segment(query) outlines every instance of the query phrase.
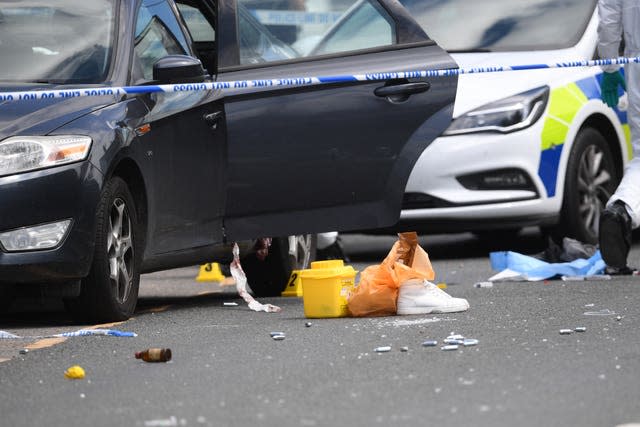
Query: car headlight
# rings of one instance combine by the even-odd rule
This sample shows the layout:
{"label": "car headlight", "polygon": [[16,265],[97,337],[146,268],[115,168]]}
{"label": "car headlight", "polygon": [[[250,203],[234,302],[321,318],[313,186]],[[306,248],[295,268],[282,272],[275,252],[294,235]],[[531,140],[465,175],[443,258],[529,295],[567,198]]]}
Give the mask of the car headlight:
{"label": "car headlight", "polygon": [[0,142],[0,176],[20,173],[74,162],[86,159],[88,155],[92,141],[89,136],[57,135],[55,136],[17,136],[8,138]]}
{"label": "car headlight", "polygon": [[523,129],[535,123],[543,113],[549,97],[549,86],[544,86],[515,95],[483,106],[454,119],[443,135],[453,135],[478,132],[494,132],[507,133]]}

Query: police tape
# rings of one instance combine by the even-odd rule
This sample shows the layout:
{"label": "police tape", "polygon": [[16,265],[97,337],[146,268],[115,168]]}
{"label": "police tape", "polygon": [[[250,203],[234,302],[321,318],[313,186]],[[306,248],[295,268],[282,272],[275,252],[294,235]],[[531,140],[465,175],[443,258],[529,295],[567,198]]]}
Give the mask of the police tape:
{"label": "police tape", "polygon": [[351,75],[340,75],[316,77],[298,77],[250,80],[171,84],[115,87],[88,87],[51,90],[40,90],[5,92],[0,92],[0,101],[25,101],[64,98],[104,96],[113,96],[117,97],[126,95],[148,93],[175,93],[184,92],[240,90],[312,86],[316,85],[418,78],[458,76],[459,75],[546,69],[588,67],[640,63],[640,57],[620,57],[618,58],[572,61],[548,64],[535,64],[439,69],[395,72],[385,72]]}

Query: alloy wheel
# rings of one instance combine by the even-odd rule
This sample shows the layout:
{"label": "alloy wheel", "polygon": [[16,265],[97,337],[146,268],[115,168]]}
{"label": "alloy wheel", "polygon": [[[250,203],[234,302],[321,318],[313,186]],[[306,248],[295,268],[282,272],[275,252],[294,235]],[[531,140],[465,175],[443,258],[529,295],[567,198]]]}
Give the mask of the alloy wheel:
{"label": "alloy wheel", "polygon": [[109,219],[109,226],[107,242],[107,250],[109,266],[109,276],[114,295],[119,303],[124,303],[129,295],[133,280],[134,249],[132,239],[132,228],[130,215],[124,200],[120,198],[116,198],[112,204]]}
{"label": "alloy wheel", "polygon": [[598,236],[600,214],[611,195],[609,189],[612,178],[610,171],[606,169],[606,162],[603,161],[605,155],[603,151],[595,145],[589,145],[584,151],[580,159],[577,178],[577,186],[579,194],[579,209],[580,219],[587,229],[591,231],[594,235]]}

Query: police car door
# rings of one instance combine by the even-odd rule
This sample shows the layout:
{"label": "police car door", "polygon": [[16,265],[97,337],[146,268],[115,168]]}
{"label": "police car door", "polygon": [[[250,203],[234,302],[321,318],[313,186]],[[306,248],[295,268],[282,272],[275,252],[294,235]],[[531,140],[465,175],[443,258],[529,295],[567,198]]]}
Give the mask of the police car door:
{"label": "police car door", "polygon": [[[313,86],[289,86],[230,91],[225,97],[228,152],[228,185],[226,197],[225,230],[230,240],[263,235],[285,235],[321,231],[372,228],[392,225],[398,219],[405,186],[413,165],[425,147],[449,125],[457,86],[457,77],[404,79],[391,74],[379,81],[345,81]],[[455,62],[425,34],[399,3],[391,0],[224,0],[219,2],[221,32],[219,81],[233,81],[314,76],[356,75],[374,72],[456,68]]]}

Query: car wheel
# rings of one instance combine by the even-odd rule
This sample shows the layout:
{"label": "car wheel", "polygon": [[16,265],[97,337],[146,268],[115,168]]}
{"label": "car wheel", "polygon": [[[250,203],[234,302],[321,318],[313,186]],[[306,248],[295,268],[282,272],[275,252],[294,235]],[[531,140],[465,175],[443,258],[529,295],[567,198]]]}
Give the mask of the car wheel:
{"label": "car wheel", "polygon": [[282,293],[286,286],[292,271],[308,268],[311,261],[315,260],[317,239],[316,234],[274,238],[267,257],[263,260],[258,259],[254,252],[243,258],[241,262],[247,278],[249,286],[255,295],[259,297],[278,296]]}
{"label": "car wheel", "polygon": [[578,133],[568,160],[560,224],[554,231],[555,237],[571,237],[584,243],[597,244],[598,238],[600,214],[619,183],[620,178],[615,166],[613,155],[604,136],[594,128],[585,128]]}
{"label": "car wheel", "polygon": [[126,183],[120,177],[113,177],[106,185],[97,209],[97,223],[93,261],[89,275],[82,282],[81,292],[79,297],[65,301],[67,307],[78,320],[102,322],[126,320],[133,314],[137,302],[140,274],[140,257],[141,253],[135,203]]}

